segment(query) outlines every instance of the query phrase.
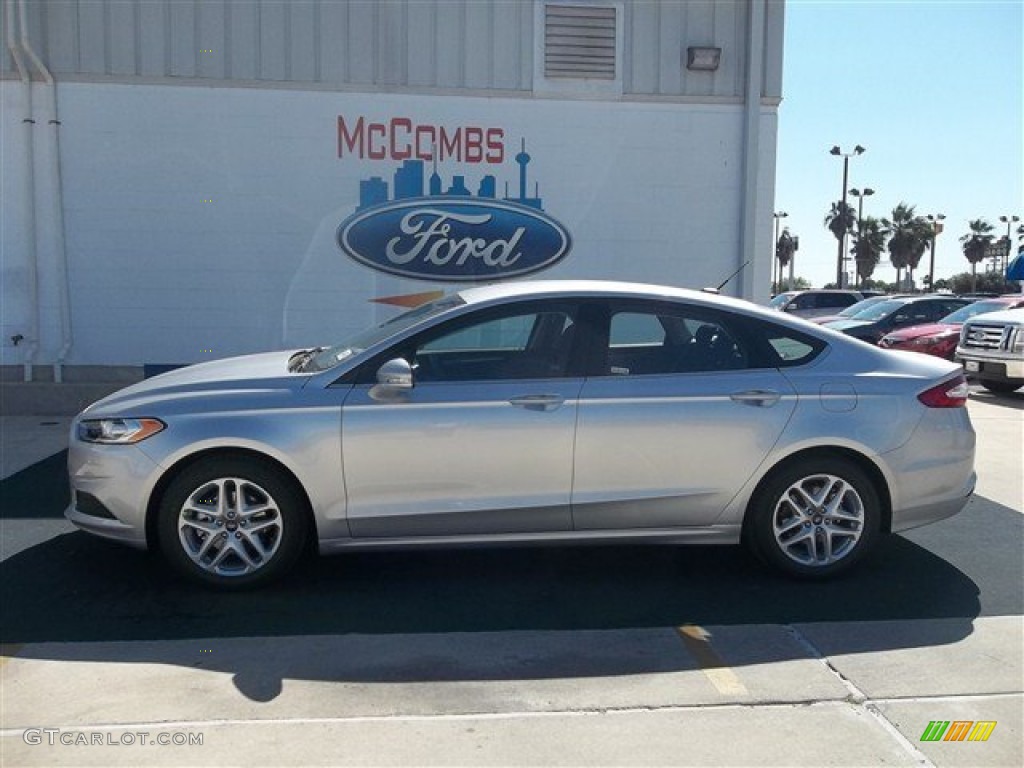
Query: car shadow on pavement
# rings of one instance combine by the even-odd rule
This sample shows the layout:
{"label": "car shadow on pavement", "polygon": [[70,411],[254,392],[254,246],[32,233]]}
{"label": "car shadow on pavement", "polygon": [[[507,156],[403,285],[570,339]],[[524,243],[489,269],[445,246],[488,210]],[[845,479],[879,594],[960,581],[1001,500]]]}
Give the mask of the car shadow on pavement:
{"label": "car shadow on pavement", "polygon": [[[851,574],[818,584],[794,581],[761,567],[739,547],[628,546],[511,548],[357,553],[310,559],[280,584],[251,592],[222,593],[180,582],[157,557],[77,532],[61,535],[29,548],[0,563],[0,601],[4,612],[3,643],[131,640],[321,634],[474,632],[500,630],[566,630],[703,625],[769,624],[974,617],[983,614],[1021,615],[1022,514],[985,499],[975,499],[963,513],[944,522],[903,535],[883,537],[875,553]],[[987,586],[984,607],[979,582]]]}
{"label": "car shadow on pavement", "polygon": [[[275,637],[363,639],[367,647],[360,660],[335,667],[329,679],[370,682],[403,677],[416,680],[463,679],[465,655],[455,665],[441,648],[428,665],[373,664],[391,635],[420,635],[417,647],[452,641],[429,637],[441,633],[533,633],[550,630],[597,637],[589,654],[544,652],[545,662],[533,670],[520,665],[480,664],[472,679],[639,674],[686,668],[686,656],[614,650],[616,634],[592,630],[660,631],[685,625],[713,626],[768,625],[779,629],[807,623],[937,620],[920,622],[921,630],[876,633],[866,647],[861,636],[849,649],[854,653],[957,642],[970,635],[976,616],[1024,614],[1024,515],[978,496],[961,514],[935,525],[880,540],[878,548],[854,573],[820,584],[794,581],[763,568],[739,547],[630,546],[509,548],[357,553],[310,559],[281,583],[255,592],[221,593],[180,582],[157,557],[77,532],[59,535],[24,549],[0,563],[0,643],[31,644],[18,655],[60,660],[143,662],[215,669],[233,674],[238,690],[251,699],[265,701],[278,695],[282,679],[324,674],[321,664],[290,657],[268,664],[266,651],[199,658],[191,644],[142,641]],[[4,482],[3,526],[29,526],[60,515],[67,489],[39,489],[38,478],[22,474]],[[806,646],[777,642],[730,664],[755,664],[806,656]],[[473,652],[486,659],[501,648],[486,643]],[[30,493],[32,505],[17,502]],[[112,660],[109,642],[119,644]]]}
{"label": "car shadow on pavement", "polygon": [[973,401],[981,402],[995,406],[1002,406],[1010,409],[1019,410],[1024,410],[1024,390],[1015,392],[995,394],[982,389],[980,390],[972,390],[969,398]]}

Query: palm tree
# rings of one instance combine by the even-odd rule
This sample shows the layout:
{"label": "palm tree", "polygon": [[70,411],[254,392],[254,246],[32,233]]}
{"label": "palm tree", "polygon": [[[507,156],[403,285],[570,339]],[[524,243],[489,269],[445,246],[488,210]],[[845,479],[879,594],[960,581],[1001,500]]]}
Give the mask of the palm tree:
{"label": "palm tree", "polygon": [[994,230],[993,225],[983,219],[969,221],[970,232],[960,238],[964,255],[971,264],[972,268],[972,292],[976,292],[977,286],[976,264],[984,259],[987,247],[992,241],[994,236],[990,233]]}
{"label": "palm tree", "polygon": [[872,217],[866,217],[859,222],[852,250],[856,262],[859,281],[862,288],[865,280],[871,277],[880,260],[881,254],[885,246],[886,234],[879,219]]}
{"label": "palm tree", "polygon": [[[852,230],[856,222],[856,212],[852,205],[839,201],[832,204],[829,212],[824,219],[824,224],[833,234],[840,243],[840,250],[844,244],[845,235]],[[845,257],[840,265],[841,271],[845,273]],[[843,287],[845,277],[841,277],[837,287]]]}
{"label": "palm tree", "polygon": [[914,216],[915,207],[902,202],[893,209],[891,219],[883,219],[882,224],[885,234],[888,238],[888,247],[893,265],[897,271],[897,286],[901,283],[900,276],[903,268],[907,268],[912,282],[913,273],[931,240],[931,226],[924,217]]}
{"label": "palm tree", "polygon": [[852,205],[846,204],[845,213],[843,211],[844,202],[841,201],[833,203],[829,212],[824,219],[824,224],[833,234],[837,240],[842,240],[844,235],[854,228],[856,221],[856,211]]}
{"label": "palm tree", "polygon": [[[779,274],[779,278],[777,288],[777,293],[783,290],[782,286],[784,282],[783,273],[784,268],[791,262],[796,250],[796,241],[790,234],[788,228],[785,228],[780,236],[776,245],[776,259],[778,260]],[[786,290],[792,290],[791,287]]]}

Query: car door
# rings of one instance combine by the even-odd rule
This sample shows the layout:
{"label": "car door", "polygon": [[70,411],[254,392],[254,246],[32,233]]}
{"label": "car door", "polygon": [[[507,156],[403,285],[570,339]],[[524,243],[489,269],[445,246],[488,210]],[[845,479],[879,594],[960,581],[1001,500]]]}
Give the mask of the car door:
{"label": "car door", "polygon": [[725,314],[695,306],[661,303],[611,305],[597,361],[580,394],[574,468],[573,519],[577,530],[696,526],[713,522],[765,458],[779,438],[795,406],[795,392],[776,368],[761,365],[741,324]]}
{"label": "car door", "polygon": [[[474,313],[417,336],[371,362],[345,401],[342,417],[342,447],[350,533],[356,537],[448,536],[571,530],[570,502],[574,429],[582,376],[570,374],[569,363],[575,329],[575,307],[567,302],[532,302]],[[405,359],[413,366],[414,386],[404,394],[382,392],[371,377],[380,363],[389,357]]]}

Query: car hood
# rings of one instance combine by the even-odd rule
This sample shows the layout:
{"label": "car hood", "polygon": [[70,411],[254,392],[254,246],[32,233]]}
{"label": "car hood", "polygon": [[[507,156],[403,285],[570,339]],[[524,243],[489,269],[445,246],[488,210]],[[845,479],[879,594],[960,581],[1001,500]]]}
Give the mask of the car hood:
{"label": "car hood", "polygon": [[89,406],[84,413],[90,416],[123,415],[143,416],[147,414],[139,410],[157,403],[193,398],[197,396],[273,390],[290,391],[301,388],[309,378],[309,374],[288,372],[288,362],[297,350],[289,350],[243,356],[197,364],[170,371],[124,388]]}
{"label": "car hood", "polygon": [[953,333],[958,333],[960,328],[960,324],[938,323],[932,323],[908,327],[890,332],[886,337],[896,340],[905,341],[917,338],[931,336],[938,336]]}

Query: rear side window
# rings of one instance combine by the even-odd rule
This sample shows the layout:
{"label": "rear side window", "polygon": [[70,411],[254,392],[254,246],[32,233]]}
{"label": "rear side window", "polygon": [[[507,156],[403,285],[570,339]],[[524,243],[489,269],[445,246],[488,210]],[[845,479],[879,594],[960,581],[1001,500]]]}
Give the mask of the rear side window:
{"label": "rear side window", "polygon": [[750,358],[745,340],[735,332],[726,318],[715,313],[683,306],[662,305],[655,308],[624,308],[611,311],[607,346],[602,351],[599,375],[625,376],[691,373],[744,369],[748,367]]}
{"label": "rear side window", "polygon": [[768,323],[756,326],[765,340],[767,353],[774,358],[769,364],[773,367],[793,367],[806,364],[815,359],[827,346],[824,341],[791,329]]}

